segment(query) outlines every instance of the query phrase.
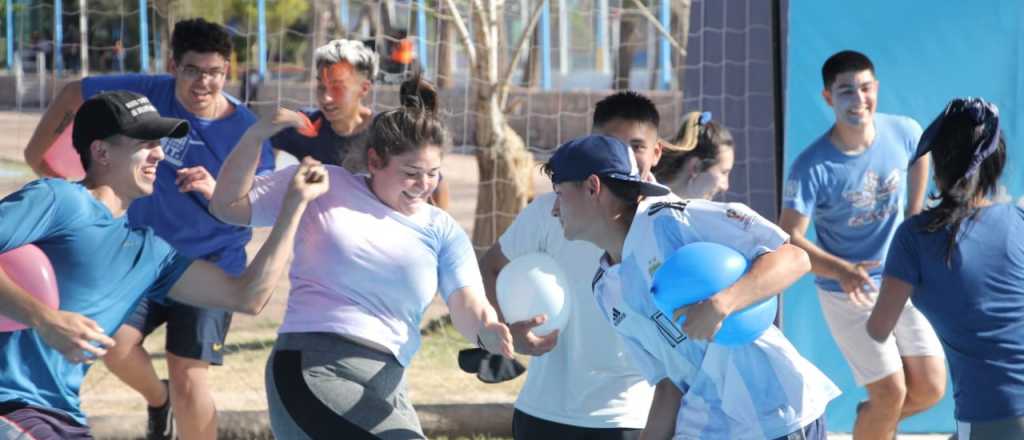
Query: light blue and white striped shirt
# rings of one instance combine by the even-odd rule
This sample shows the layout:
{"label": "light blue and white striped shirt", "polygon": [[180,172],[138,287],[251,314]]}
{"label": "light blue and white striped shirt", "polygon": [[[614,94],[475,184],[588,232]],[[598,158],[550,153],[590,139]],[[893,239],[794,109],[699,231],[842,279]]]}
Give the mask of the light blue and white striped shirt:
{"label": "light blue and white striped shirt", "polygon": [[771,327],[751,345],[732,347],[691,340],[655,306],[650,291],[653,275],[657,269],[679,247],[697,241],[709,241],[729,246],[751,260],[782,245],[789,238],[783,231],[742,204],[728,204],[699,200],[681,200],[673,195],[645,201],[637,211],[624,244],[622,264],[610,265],[607,258],[602,259],[603,275],[596,281],[595,290],[599,307],[625,341],[627,352],[646,379],[653,384],[668,377],[684,394],[675,429],[675,439],[711,439],[756,440],[779,438],[808,425],[824,413],[827,404],[841,392],[824,374],[802,357],[777,328]]}

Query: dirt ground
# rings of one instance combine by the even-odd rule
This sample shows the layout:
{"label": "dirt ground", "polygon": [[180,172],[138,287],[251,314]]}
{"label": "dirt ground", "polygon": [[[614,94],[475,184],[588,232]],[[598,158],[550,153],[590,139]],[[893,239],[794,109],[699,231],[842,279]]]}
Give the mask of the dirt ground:
{"label": "dirt ground", "polygon": [[[225,349],[227,354],[224,366],[213,368],[210,376],[218,408],[225,410],[253,410],[266,408],[263,373],[268,352],[272,345],[287,302],[287,280],[279,286],[266,310],[259,316],[235,315]],[[448,330],[429,337],[410,369],[408,377],[411,397],[415,403],[464,403],[513,401],[521,385],[522,379],[499,385],[486,385],[458,370],[455,357],[458,348],[469,345],[455,332]],[[8,194],[35,177],[24,163],[22,152],[39,118],[39,113],[0,112],[0,165],[0,196]],[[89,415],[109,415],[143,411],[144,401],[119,381],[101,363],[93,366],[82,388],[83,407]],[[442,170],[452,192],[451,212],[467,231],[471,231],[477,190],[477,171],[474,156],[454,153],[446,156]],[[163,344],[164,333],[162,329],[147,339],[145,346],[153,355],[159,375],[166,377]],[[437,299],[428,311],[424,324],[445,314],[444,305]],[[269,229],[256,231],[248,249],[251,256],[263,241]],[[550,191],[550,182],[538,172],[534,183],[538,193]]]}

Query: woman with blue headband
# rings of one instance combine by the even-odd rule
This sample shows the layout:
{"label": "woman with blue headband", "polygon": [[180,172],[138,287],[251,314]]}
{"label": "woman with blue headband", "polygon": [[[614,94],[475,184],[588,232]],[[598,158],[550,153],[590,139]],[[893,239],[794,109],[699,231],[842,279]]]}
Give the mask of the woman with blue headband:
{"label": "woman with blue headband", "polygon": [[705,199],[710,200],[728,190],[730,173],[734,164],[734,140],[729,130],[719,123],[712,120],[711,112],[690,112],[685,117],[679,132],[669,143],[662,142],[662,157],[653,171],[657,180],[670,188],[675,194],[684,199]]}
{"label": "woman with blue headband", "polygon": [[996,106],[978,98],[954,99],[926,130],[919,143],[914,160],[930,152],[934,164],[937,205],[907,220],[898,228],[888,253],[880,293],[867,325],[870,336],[879,342],[889,338],[904,305],[913,295],[913,302],[931,323],[943,344],[952,374],[958,435],[960,440],[1024,438],[1024,237],[1024,208],[1010,204],[993,202],[989,197],[998,189],[998,181],[1006,163],[1006,146],[999,128],[999,113]]}

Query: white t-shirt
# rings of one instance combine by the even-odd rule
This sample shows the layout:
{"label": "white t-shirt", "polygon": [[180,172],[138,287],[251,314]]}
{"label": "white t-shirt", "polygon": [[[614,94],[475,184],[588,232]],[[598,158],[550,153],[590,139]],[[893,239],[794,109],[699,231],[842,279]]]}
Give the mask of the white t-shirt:
{"label": "white t-shirt", "polygon": [[559,334],[558,343],[553,350],[530,361],[527,378],[515,405],[517,409],[535,417],[568,425],[592,428],[627,428],[640,429],[645,426],[653,391],[624,353],[623,342],[601,315],[592,292],[592,284],[601,253],[600,249],[587,242],[565,240],[559,220],[551,215],[556,194],[548,193],[539,196],[521,212],[499,239],[503,254],[510,260],[527,253],[542,252],[552,256],[559,264],[568,277],[567,305],[571,308],[567,325]]}
{"label": "white t-shirt", "polygon": [[[483,296],[484,291],[478,264],[469,238],[450,215],[435,206],[423,205],[412,217],[397,212],[380,201],[368,187],[364,177],[355,175],[340,167],[327,165],[331,190],[312,201],[301,219],[295,239],[294,258],[289,275],[291,284],[286,314],[279,333],[308,332],[328,332],[350,336],[377,344],[392,352],[403,366],[407,366],[420,345],[419,327],[423,313],[438,291],[446,301],[454,291],[466,287]],[[277,216],[295,170],[293,165],[266,176],[257,177],[249,196],[252,207],[251,224],[255,226],[271,225]]]}
{"label": "white t-shirt", "polygon": [[786,435],[812,422],[823,414],[829,401],[839,395],[839,390],[826,376],[801,356],[777,328],[772,326],[751,345],[732,347],[691,340],[655,306],[650,291],[653,274],[676,249],[691,242],[706,241],[719,243],[733,248],[751,260],[782,245],[789,238],[784,232],[742,204],[726,204],[700,200],[681,200],[673,195],[641,203],[624,243],[622,264],[611,266],[606,258],[601,260],[603,273],[595,288],[599,307],[618,333],[625,338],[627,350],[642,373],[652,384],[668,377],[684,394],[676,422],[675,439],[714,439],[753,440],[772,439]]}

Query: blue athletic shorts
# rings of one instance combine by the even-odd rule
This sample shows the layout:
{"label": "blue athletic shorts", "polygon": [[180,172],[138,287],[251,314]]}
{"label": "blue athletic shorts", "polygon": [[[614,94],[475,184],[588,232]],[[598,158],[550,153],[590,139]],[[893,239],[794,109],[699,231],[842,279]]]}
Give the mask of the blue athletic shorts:
{"label": "blue athletic shorts", "polygon": [[180,357],[204,361],[214,365],[222,365],[224,345],[233,315],[225,310],[200,308],[171,300],[164,304],[144,298],[125,324],[137,329],[146,337],[162,325],[167,324],[165,351]]}

